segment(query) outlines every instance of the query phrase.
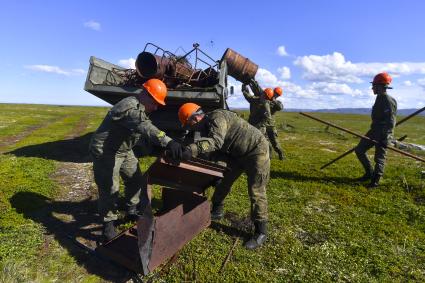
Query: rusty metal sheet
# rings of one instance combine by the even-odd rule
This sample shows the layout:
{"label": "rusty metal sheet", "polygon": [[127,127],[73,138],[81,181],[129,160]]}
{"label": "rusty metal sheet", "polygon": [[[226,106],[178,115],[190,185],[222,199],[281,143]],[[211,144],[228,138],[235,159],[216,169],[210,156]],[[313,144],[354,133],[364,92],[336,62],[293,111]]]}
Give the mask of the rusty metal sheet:
{"label": "rusty metal sheet", "polygon": [[117,237],[106,243],[97,247],[96,252],[111,259],[122,266],[123,266],[138,273],[142,272],[142,267],[138,251],[138,246],[137,229],[136,225],[118,235]]}
{"label": "rusty metal sheet", "polygon": [[150,201],[144,209],[143,214],[135,225],[108,242],[100,246],[96,250],[103,255],[107,256],[119,264],[138,273],[148,274],[160,265],[164,263],[183,247],[189,241],[204,229],[210,225],[210,204],[207,199],[201,195],[208,186],[222,178],[225,168],[216,164],[199,159],[173,164],[167,162],[162,158],[158,158],[145,174],[143,185],[147,191],[150,200],[150,191],[152,184],[166,185],[170,188],[163,188],[162,196],[163,208],[153,216]]}
{"label": "rusty metal sheet", "polygon": [[209,162],[205,163],[201,163],[199,159],[192,161],[188,161],[180,162],[179,164],[167,162],[164,158],[158,158],[156,162],[152,164],[147,173],[148,177],[148,182],[151,184],[156,184],[172,188],[180,189],[181,190],[201,193],[207,188],[215,183],[218,179],[223,178],[223,174],[226,168]]}
{"label": "rusty metal sheet", "polygon": [[[185,193],[192,196],[186,196],[188,202],[181,204],[156,218],[155,222],[154,235],[152,246],[152,252],[149,264],[149,269],[151,271],[170,258],[188,242],[203,230],[210,225],[210,205],[206,198],[198,195]],[[185,204],[189,205],[197,202],[197,205],[185,214],[184,209]],[[175,193],[184,194],[185,192],[174,191]]]}

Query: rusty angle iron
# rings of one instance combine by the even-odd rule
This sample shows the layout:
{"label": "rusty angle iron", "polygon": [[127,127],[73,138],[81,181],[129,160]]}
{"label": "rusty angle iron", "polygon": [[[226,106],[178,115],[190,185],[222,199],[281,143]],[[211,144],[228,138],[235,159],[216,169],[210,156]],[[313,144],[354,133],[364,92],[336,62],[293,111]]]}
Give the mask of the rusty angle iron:
{"label": "rusty angle iron", "polygon": [[[188,242],[204,229],[210,225],[210,203],[202,194],[207,188],[222,178],[226,168],[208,161],[195,158],[191,160],[178,163],[171,163],[160,156],[150,167],[144,175],[144,188],[148,193],[149,202],[144,209],[143,214],[139,218],[136,225],[126,230],[110,241],[98,247],[96,251],[132,271],[146,275],[165,262],[175,254]],[[163,186],[162,193],[162,209],[154,215],[150,203],[153,184]]]}

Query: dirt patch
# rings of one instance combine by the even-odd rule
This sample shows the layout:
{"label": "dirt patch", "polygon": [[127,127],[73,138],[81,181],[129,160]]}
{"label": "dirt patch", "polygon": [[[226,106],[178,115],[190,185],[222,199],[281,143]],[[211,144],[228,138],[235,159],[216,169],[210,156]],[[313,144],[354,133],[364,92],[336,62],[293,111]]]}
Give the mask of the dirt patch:
{"label": "dirt patch", "polygon": [[37,125],[34,125],[27,128],[23,131],[15,135],[9,136],[4,138],[0,140],[0,153],[3,153],[5,148],[12,145],[17,143],[35,131],[39,129],[47,126],[54,122],[48,122],[50,123],[45,123]]}
{"label": "dirt patch", "polygon": [[302,229],[299,229],[296,233],[296,238],[301,241],[304,246],[310,246],[321,245],[325,243],[328,239],[327,235],[323,233],[315,232],[309,232]]}
{"label": "dirt patch", "polygon": [[[46,239],[52,236],[74,257],[80,266],[84,266],[88,274],[95,274],[99,276],[107,282],[125,282],[130,276],[127,271],[97,257],[93,255],[91,251],[95,249],[100,238],[101,234],[101,226],[97,212],[97,189],[93,179],[92,166],[92,162],[57,162],[57,166],[55,171],[50,177],[60,188],[58,195],[52,201],[44,215],[46,216],[43,223],[47,231]],[[82,118],[64,139],[74,139],[84,134],[91,116],[87,115]],[[73,154],[72,151],[65,151],[64,154]]]}
{"label": "dirt patch", "polygon": [[[74,204],[69,206],[65,212],[56,214],[56,217],[60,218],[66,227],[69,224],[77,221],[76,216],[78,215],[78,221],[82,223],[85,226],[96,227],[100,228],[100,224],[95,222],[96,207],[93,207],[98,197],[92,171],[92,163],[90,162],[83,163],[69,162],[58,162],[56,170],[51,176],[51,179],[55,181],[61,188],[55,200],[56,202]],[[74,127],[71,132],[67,135],[65,139],[73,139],[83,134],[87,128],[88,122],[91,119],[89,115],[81,118],[79,122]],[[85,208],[77,204],[85,202],[93,204],[89,207],[86,207],[84,212],[80,210]],[[96,244],[95,240],[91,241],[87,241],[87,243],[91,248],[95,248]],[[94,234],[98,237],[99,231]]]}
{"label": "dirt patch", "polygon": [[251,232],[252,228],[253,227],[252,222],[249,217],[242,217],[242,218],[236,214],[231,212],[227,212],[225,213],[225,217],[231,224],[231,226],[241,231],[243,231],[249,233]]}

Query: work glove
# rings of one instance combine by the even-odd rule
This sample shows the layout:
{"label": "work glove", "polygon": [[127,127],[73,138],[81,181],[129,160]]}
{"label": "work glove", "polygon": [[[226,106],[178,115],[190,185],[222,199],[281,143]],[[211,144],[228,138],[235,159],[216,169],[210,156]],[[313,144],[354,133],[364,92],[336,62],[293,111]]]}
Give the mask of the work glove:
{"label": "work glove", "polygon": [[170,157],[175,160],[181,160],[182,156],[182,145],[179,143],[173,140],[172,140],[167,144],[166,148],[170,154]]}
{"label": "work glove", "polygon": [[192,149],[191,151],[190,147],[185,147],[182,153],[182,160],[190,160],[192,157]]}
{"label": "work glove", "polygon": [[241,91],[243,92],[247,92],[248,90],[247,86],[244,82],[244,84],[242,84]]}

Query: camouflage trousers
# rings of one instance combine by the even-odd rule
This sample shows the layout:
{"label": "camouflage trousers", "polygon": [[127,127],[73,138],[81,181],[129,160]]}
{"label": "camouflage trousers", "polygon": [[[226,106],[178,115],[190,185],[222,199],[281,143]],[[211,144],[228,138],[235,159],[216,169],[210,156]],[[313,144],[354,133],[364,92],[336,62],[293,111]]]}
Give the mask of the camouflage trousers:
{"label": "camouflage trousers", "polygon": [[[385,147],[376,145],[372,142],[362,138],[357,146],[356,145],[355,152],[366,173],[370,174],[374,174],[377,176],[382,176],[384,172],[385,163],[387,150]],[[372,130],[367,132],[366,136],[376,141],[382,141],[384,138],[387,139],[387,136],[385,136]],[[375,156],[374,154],[375,167],[373,171],[371,163],[367,156],[366,152],[375,146]]]}
{"label": "camouflage trousers", "polygon": [[257,149],[248,156],[236,159],[232,159],[228,161],[229,171],[225,172],[223,180],[216,186],[212,199],[213,206],[219,206],[223,205],[225,197],[230,193],[231,187],[241,174],[245,172],[248,178],[248,189],[251,205],[251,220],[255,222],[264,221],[268,221],[268,208],[266,192],[266,187],[269,181],[270,169],[269,149],[265,137],[262,142],[258,145]]}
{"label": "camouflage trousers", "polygon": [[139,204],[142,183],[143,179],[138,160],[132,151],[128,152],[115,155],[111,154],[104,154],[98,157],[93,157],[93,164],[94,178],[98,188],[99,197],[98,202],[98,207],[100,216],[104,222],[114,221],[118,218],[117,210],[118,194],[119,196],[120,175],[122,179],[125,187],[124,194],[127,207]]}

